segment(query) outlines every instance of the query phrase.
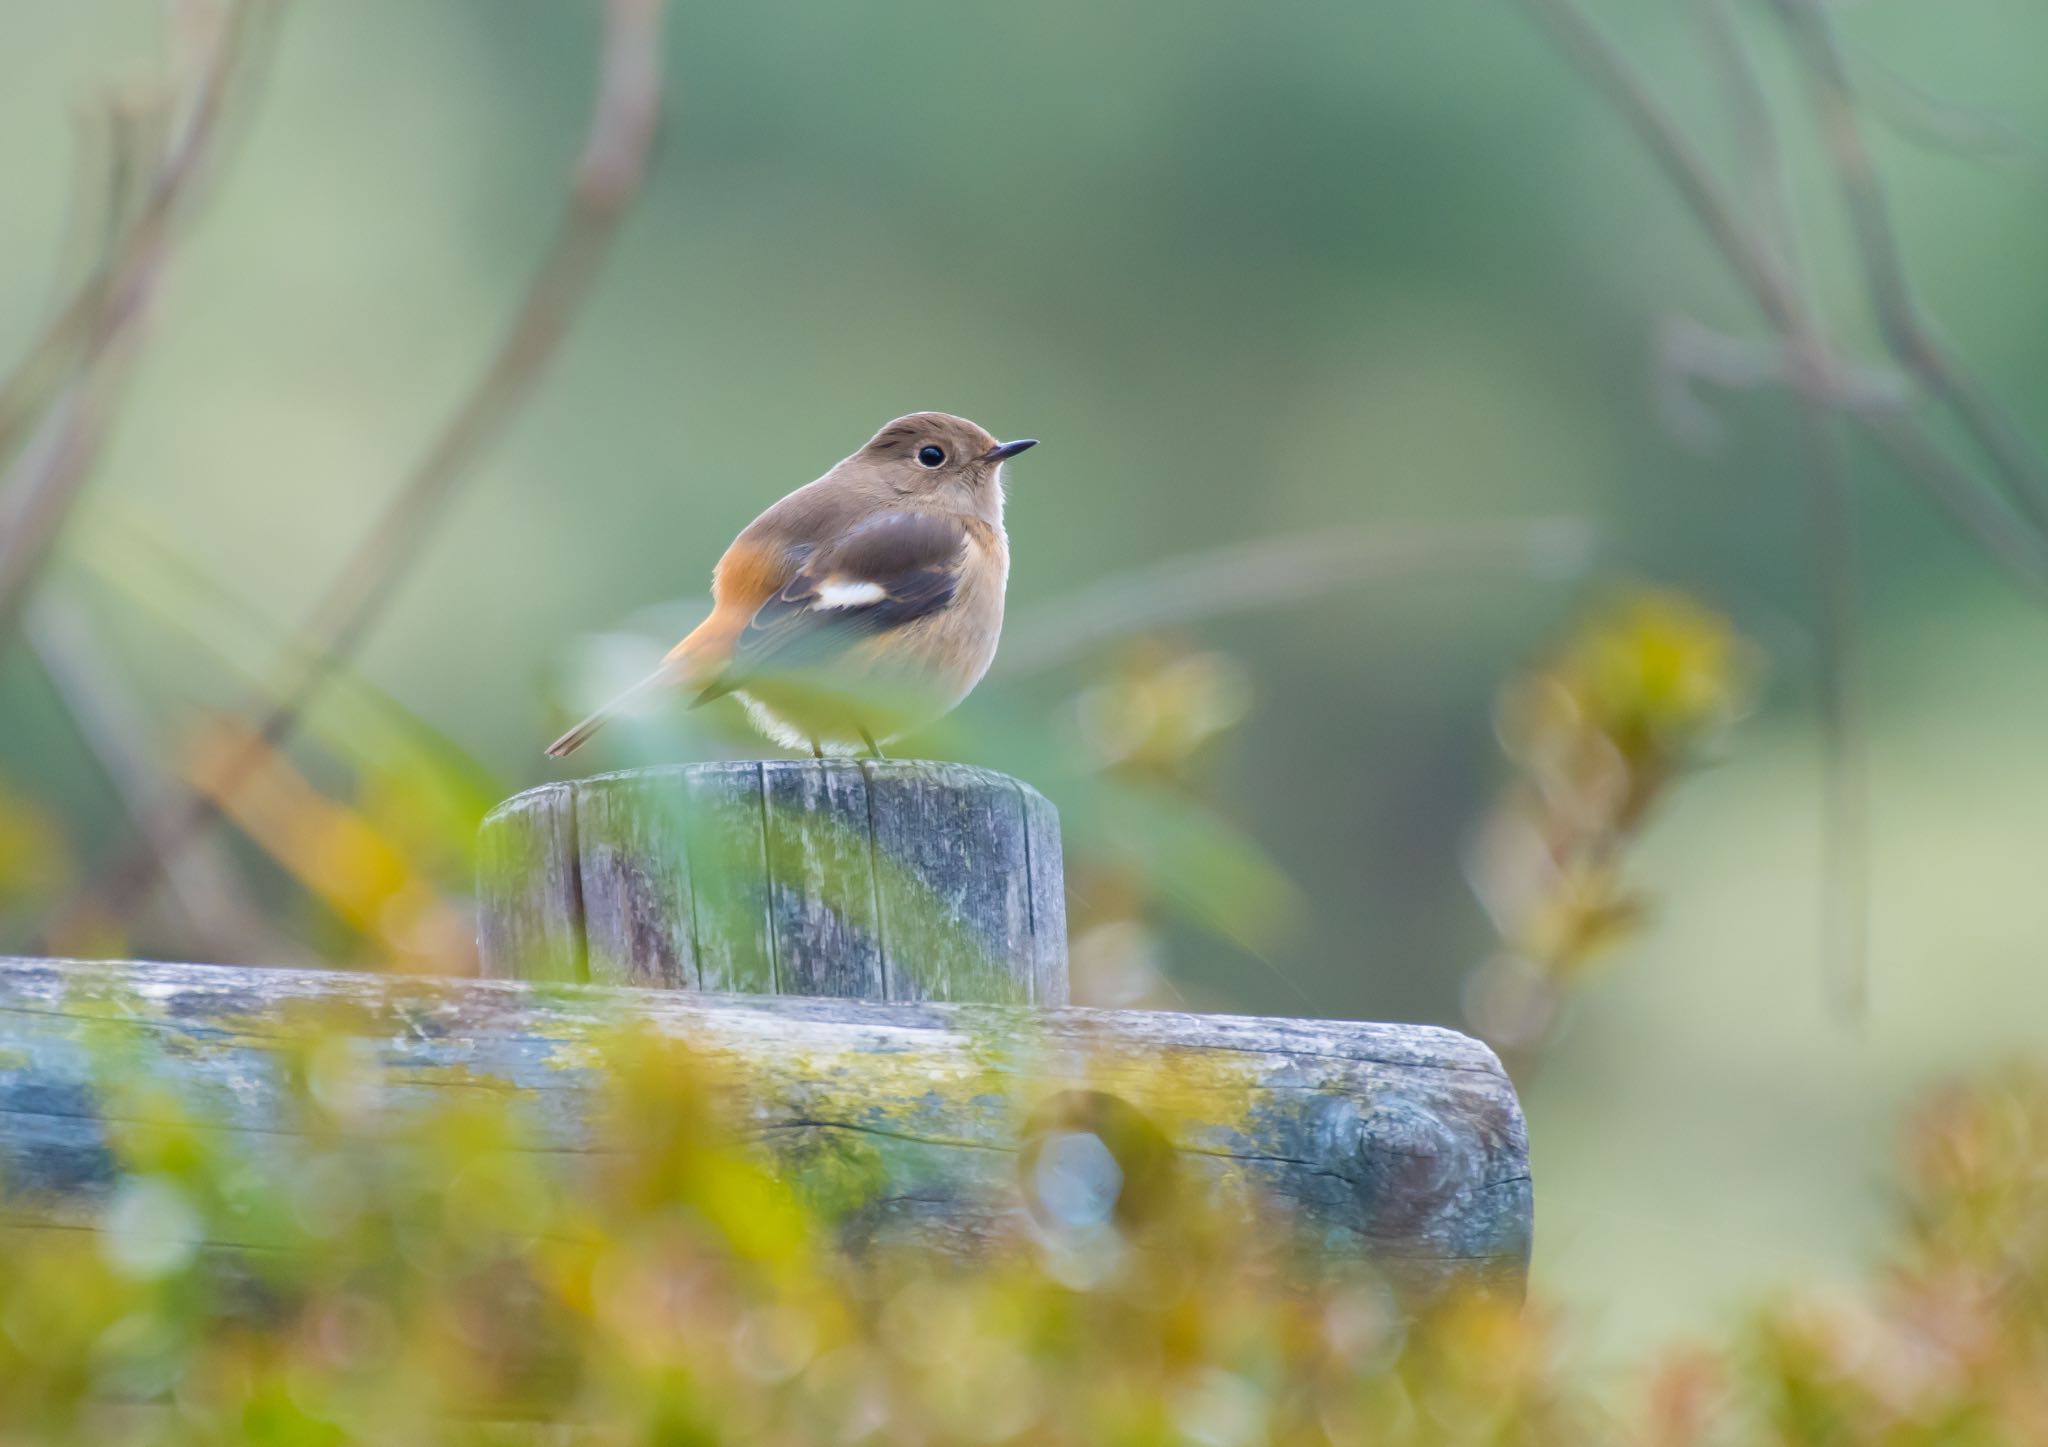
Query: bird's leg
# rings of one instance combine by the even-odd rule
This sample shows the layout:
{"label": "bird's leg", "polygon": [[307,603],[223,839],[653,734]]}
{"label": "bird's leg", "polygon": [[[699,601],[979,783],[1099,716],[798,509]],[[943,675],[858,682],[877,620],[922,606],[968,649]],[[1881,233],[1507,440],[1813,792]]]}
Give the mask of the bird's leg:
{"label": "bird's leg", "polygon": [[872,735],[863,727],[860,731],[863,740],[867,747],[870,757],[876,760],[886,761],[886,756]]}
{"label": "bird's leg", "polygon": [[815,759],[822,760],[825,756],[821,744],[817,739],[814,738],[809,741],[812,754]]}

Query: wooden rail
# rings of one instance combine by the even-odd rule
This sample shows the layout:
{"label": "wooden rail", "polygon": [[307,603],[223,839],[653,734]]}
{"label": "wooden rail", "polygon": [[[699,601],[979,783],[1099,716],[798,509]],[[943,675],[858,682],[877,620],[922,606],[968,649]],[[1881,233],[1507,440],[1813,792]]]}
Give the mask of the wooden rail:
{"label": "wooden rail", "polygon": [[[750,1128],[775,1157],[815,1159],[819,1145],[857,1152],[874,1191],[848,1230],[850,1246],[890,1240],[968,1255],[1029,1230],[1058,1229],[1068,1209],[1046,1154],[1086,1161],[1089,1137],[1122,1175],[1242,1199],[1260,1231],[1289,1219],[1327,1263],[1372,1262],[1411,1300],[1458,1280],[1519,1292],[1529,1253],[1531,1202],[1524,1124],[1511,1085],[1486,1047],[1444,1028],[1125,1011],[783,998],[195,965],[0,959],[0,1180],[6,1216],[16,1228],[95,1228],[118,1169],[105,1141],[92,1052],[108,1043],[136,1046],[144,1069],[258,1160],[296,1129],[285,1077],[294,1040],[321,1021],[364,1039],[387,1073],[383,1108],[394,1121],[461,1089],[515,1092],[533,1111],[537,1149],[561,1152],[583,1140],[602,1077],[604,1033],[632,1020],[686,1041],[717,1060],[740,1085]],[[1165,1162],[1130,1157],[1160,1141]]]}

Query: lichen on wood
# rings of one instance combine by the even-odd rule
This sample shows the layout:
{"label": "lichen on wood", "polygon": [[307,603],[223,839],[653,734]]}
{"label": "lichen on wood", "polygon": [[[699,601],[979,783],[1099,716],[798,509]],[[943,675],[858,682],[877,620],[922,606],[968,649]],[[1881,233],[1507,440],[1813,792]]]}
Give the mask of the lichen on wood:
{"label": "lichen on wood", "polygon": [[528,790],[493,811],[481,833],[479,946],[486,973],[500,977],[869,999],[940,999],[1062,1004],[1067,998],[1062,860],[1056,811],[1039,793],[1006,776],[962,765],[891,761],[775,760],[682,765],[622,772]]}
{"label": "lichen on wood", "polygon": [[115,1176],[93,1065],[96,1050],[124,1047],[150,1081],[260,1157],[295,1130],[288,1079],[308,1041],[341,1035],[378,1073],[376,1120],[392,1125],[481,1090],[517,1099],[537,1151],[575,1153],[587,1145],[623,1026],[678,1040],[733,1082],[747,1132],[790,1174],[846,1209],[849,1247],[901,1242],[961,1255],[1032,1237],[1044,1213],[1031,1167],[1047,1140],[1098,1135],[1127,1182],[1116,1208],[1135,1210],[1145,1181],[1242,1200],[1251,1229],[1298,1231],[1311,1257],[1331,1267],[1371,1263],[1411,1298],[1468,1279],[1519,1291],[1530,1245],[1530,1197],[1525,1130],[1512,1088],[1489,1051],[1455,1032],[1428,1027],[1108,1011],[711,995],[666,991],[181,965],[0,960],[0,1172],[7,1220],[20,1227],[95,1227]]}

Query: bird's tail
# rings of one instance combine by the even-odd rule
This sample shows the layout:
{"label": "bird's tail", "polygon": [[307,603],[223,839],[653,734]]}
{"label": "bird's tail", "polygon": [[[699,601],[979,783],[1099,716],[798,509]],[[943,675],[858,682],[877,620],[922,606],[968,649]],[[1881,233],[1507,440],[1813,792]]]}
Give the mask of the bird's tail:
{"label": "bird's tail", "polygon": [[[547,746],[545,752],[549,757],[562,758],[575,751],[596,734],[621,706],[629,694],[598,709]],[[637,686],[633,693],[639,692]]]}
{"label": "bird's tail", "polygon": [[614,717],[634,711],[656,692],[696,682],[706,682],[716,673],[716,665],[710,660],[716,651],[706,646],[708,635],[705,627],[700,627],[671,651],[655,671],[601,707],[546,747],[545,753],[551,757],[565,757],[583,745]]}
{"label": "bird's tail", "polygon": [[646,702],[648,696],[660,688],[669,688],[678,678],[678,668],[665,662],[637,684],[598,710],[547,746],[547,758],[561,759],[590,743],[590,737],[619,714],[628,714]]}

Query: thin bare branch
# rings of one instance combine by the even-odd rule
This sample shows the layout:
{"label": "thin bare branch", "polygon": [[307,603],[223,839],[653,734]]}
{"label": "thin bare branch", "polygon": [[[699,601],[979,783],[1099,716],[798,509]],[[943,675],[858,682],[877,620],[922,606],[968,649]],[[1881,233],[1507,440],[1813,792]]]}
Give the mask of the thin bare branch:
{"label": "thin bare branch", "polygon": [[1931,437],[1924,423],[1907,414],[1875,411],[1859,413],[1858,422],[1907,478],[1911,479],[1955,520],[1964,532],[2037,602],[2048,603],[2048,559],[2032,542],[2033,534],[2000,495],[1983,488],[1976,476],[1946,453]]}
{"label": "thin bare branch", "polygon": [[[1849,415],[1893,458],[1903,475],[1949,515],[1960,530],[2036,601],[2048,603],[2048,552],[2033,542],[2035,534],[1996,490],[1988,488],[1940,448],[1908,405],[1917,392],[1902,373],[1886,368],[1836,364],[1828,405]],[[1734,390],[1798,386],[1798,368],[1783,343],[1731,336],[1682,316],[1666,321],[1658,330],[1656,379],[1659,405],[1680,441],[1704,445],[1718,441],[1719,422],[1692,392],[1696,382]]]}
{"label": "thin bare branch", "polygon": [[1802,442],[1807,464],[1818,617],[1818,689],[1825,746],[1823,764],[1824,818],[1822,841],[1824,957],[1837,1006],[1849,1017],[1861,1017],[1867,1004],[1869,857],[1867,829],[1868,753],[1858,700],[1861,696],[1860,640],[1857,577],[1857,525],[1838,417],[1814,400],[1802,398],[1800,408]]}
{"label": "thin bare branch", "polygon": [[149,183],[162,161],[176,98],[166,86],[135,83],[113,89],[79,111],[73,128],[76,163],[54,274],[57,311],[62,309],[77,291],[91,283],[117,255],[149,194]]}
{"label": "thin bare branch", "polygon": [[1758,231],[1767,238],[1786,288],[1784,342],[1788,384],[1797,404],[1810,514],[1809,528],[1816,592],[1818,688],[1823,739],[1823,958],[1838,1008],[1851,1018],[1862,1016],[1867,1000],[1867,936],[1869,904],[1867,816],[1868,766],[1860,708],[1860,636],[1857,601],[1857,522],[1838,412],[1848,387],[1811,292],[1793,208],[1790,177],[1774,111],[1728,0],[1700,0],[1744,153]]}
{"label": "thin bare branch", "polygon": [[[74,294],[0,388],[0,459],[17,458],[0,485],[0,640],[6,637],[23,598],[47,559],[93,469],[117,407],[152,300],[169,262],[177,225],[187,210],[211,154],[231,86],[246,56],[260,0],[241,0],[223,21],[180,130],[150,184],[147,200],[115,252]],[[83,372],[67,390],[60,380],[75,364]]]}
{"label": "thin bare branch", "polygon": [[1751,210],[1765,244],[1776,248],[1790,284],[1797,291],[1796,236],[1786,164],[1772,108],[1730,0],[1694,0],[1724,91],[1744,165]]}
{"label": "thin bare branch", "polygon": [[[378,620],[478,457],[528,399],[590,291],[621,222],[639,191],[657,134],[661,100],[663,0],[608,0],[595,100],[562,225],[484,372],[341,568],[283,653],[284,678],[236,755],[220,764],[208,796],[187,791],[165,827],[174,841],[208,825],[247,774],[292,736],[303,713]],[[117,861],[104,884],[104,903],[118,915],[131,911],[146,898],[156,878],[152,857],[138,848]]]}
{"label": "thin bare branch", "polygon": [[2024,513],[2040,528],[2048,529],[2048,467],[2019,428],[1959,357],[1937,338],[1920,309],[1908,276],[1886,196],[1868,145],[1848,69],[1829,14],[1820,0],[1773,0],[1804,63],[1825,146],[1844,199],[1880,328],[1889,349],[1929,392],[1947,404],[1982,449]]}
{"label": "thin bare branch", "polygon": [[[1523,0],[1620,110],[1680,192],[1783,341],[1788,381],[1798,399],[1812,506],[1821,607],[1823,724],[1828,736],[1829,957],[1838,995],[1852,1010],[1861,1006],[1868,871],[1862,843],[1864,747],[1855,710],[1853,510],[1837,413],[1853,410],[1919,486],[1944,507],[1979,545],[2038,596],[2048,565],[2048,474],[2028,442],[1967,370],[1935,339],[1915,303],[1883,191],[1864,138],[1847,68],[1822,0],[1773,0],[1805,64],[1827,152],[1838,178],[1887,346],[1924,391],[1954,411],[2017,503],[2017,513],[1936,444],[1908,410],[1861,406],[1801,278],[1787,172],[1769,103],[1727,0],[1700,0],[1711,40],[1722,67],[1756,198],[1756,220],[1742,213],[1647,81],[1573,0]],[[1687,395],[1666,395],[1681,420],[1699,421]]]}
{"label": "thin bare branch", "polygon": [[[1730,335],[1687,317],[1673,317],[1659,325],[1654,343],[1658,367],[1668,385],[1683,387],[1698,381],[1738,392],[1774,387],[1791,388],[1810,381],[1783,342]],[[1835,361],[1824,381],[1828,388],[1819,399],[1832,407],[1859,415],[1905,412],[1916,395],[1910,380],[1893,368]]]}
{"label": "thin bare branch", "polygon": [[[1806,302],[1763,234],[1751,224],[1643,75],[1573,0],[1521,0],[1558,39],[1563,50],[1612,101],[1683,198],[1767,320],[1788,341],[1798,332]],[[1984,541],[1985,529],[2012,515],[1998,502],[1967,496],[1995,491],[1967,471],[1935,455],[1936,471],[1910,471],[1907,476],[1961,522],[1972,539]],[[2013,575],[2032,591],[2041,565],[2031,559],[2048,557],[2048,530],[2033,513],[2015,519],[2023,535],[2002,537],[1986,551],[1993,560],[2012,569],[2015,559],[2030,558]],[[1842,365],[1824,350],[1808,353],[1808,363],[1827,370],[1807,378],[1806,386],[1824,395],[1842,395],[1843,388],[1833,375]]]}
{"label": "thin bare branch", "polygon": [[1712,2],[1703,9],[1733,104],[1761,220],[1752,221],[1633,64],[1573,0],[1524,0],[1551,28],[1569,54],[1617,106],[1682,195],[1766,318],[1783,338],[1804,437],[1820,600],[1821,707],[1826,754],[1828,912],[1830,924],[1826,953],[1839,996],[1854,1007],[1863,992],[1841,987],[1862,977],[1865,855],[1862,832],[1863,752],[1854,707],[1855,637],[1853,519],[1841,446],[1829,405],[1841,389],[1834,357],[1799,279],[1782,158],[1769,106],[1732,15]]}
{"label": "thin bare branch", "polygon": [[395,586],[431,537],[434,525],[479,456],[531,394],[600,273],[602,262],[645,173],[657,127],[660,91],[660,0],[610,0],[597,100],[567,215],[493,358],[440,435],[410,473],[320,600],[289,651],[310,661],[260,732],[275,747],[327,675],[346,662],[395,593]]}
{"label": "thin bare branch", "polygon": [[1574,0],[1523,0],[1523,4],[1550,30],[1563,50],[1624,116],[1772,325],[1788,331],[1794,325],[1792,288],[1777,259],[1743,217],[1744,212],[1641,73]]}
{"label": "thin bare branch", "polygon": [[2048,185],[2048,145],[2006,115],[1943,96],[1919,84],[1892,67],[1845,44],[1850,74],[1869,113],[1905,140],[1945,154],[1998,165],[2037,186]]}

